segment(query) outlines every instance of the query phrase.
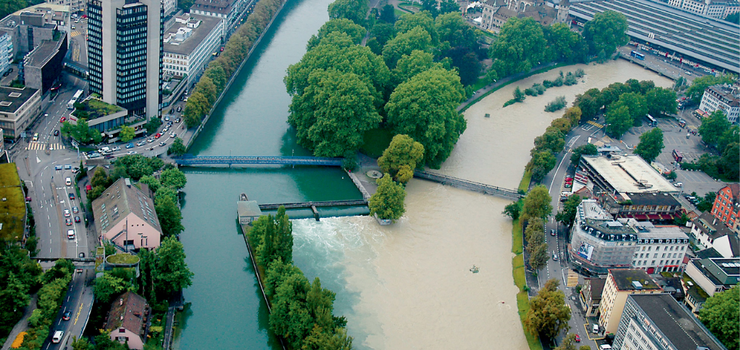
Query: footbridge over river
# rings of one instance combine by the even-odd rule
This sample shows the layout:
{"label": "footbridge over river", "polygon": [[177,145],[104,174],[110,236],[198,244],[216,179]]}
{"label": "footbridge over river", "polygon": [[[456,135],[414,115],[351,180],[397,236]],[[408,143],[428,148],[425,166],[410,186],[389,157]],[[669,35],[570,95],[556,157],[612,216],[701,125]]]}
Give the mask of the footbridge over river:
{"label": "footbridge over river", "polygon": [[[196,167],[201,167],[243,165],[291,165],[314,166],[332,166],[337,167],[342,166],[343,158],[314,157],[296,156],[199,156],[185,155],[174,159],[177,164],[181,166]],[[414,172],[414,177],[438,183],[449,186],[513,200],[517,200],[524,197],[515,190],[508,189],[449,176],[425,171],[418,170]],[[296,205],[296,208],[301,206],[308,207],[312,207],[306,203],[290,203]]]}

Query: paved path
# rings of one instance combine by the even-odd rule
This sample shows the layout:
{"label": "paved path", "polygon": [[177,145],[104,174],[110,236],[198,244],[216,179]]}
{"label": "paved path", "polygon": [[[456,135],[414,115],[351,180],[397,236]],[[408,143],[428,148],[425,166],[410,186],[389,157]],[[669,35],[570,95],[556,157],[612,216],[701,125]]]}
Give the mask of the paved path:
{"label": "paved path", "polygon": [[29,304],[26,308],[22,317],[18,323],[14,326],[9,335],[2,348],[2,350],[8,350],[11,346],[16,337],[22,332],[28,330],[28,319],[31,315],[33,310],[36,309],[37,294],[33,294]]}

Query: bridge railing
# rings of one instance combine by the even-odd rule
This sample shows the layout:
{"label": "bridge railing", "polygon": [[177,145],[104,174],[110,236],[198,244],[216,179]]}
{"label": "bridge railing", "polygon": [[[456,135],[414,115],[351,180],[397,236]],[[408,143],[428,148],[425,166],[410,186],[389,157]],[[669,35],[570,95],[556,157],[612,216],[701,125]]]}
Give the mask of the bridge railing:
{"label": "bridge railing", "polygon": [[309,165],[332,166],[342,166],[343,158],[315,157],[287,156],[201,156],[185,155],[181,157],[174,158],[175,162],[180,165],[241,165],[257,164],[274,165]]}
{"label": "bridge railing", "polygon": [[415,177],[428,180],[455,187],[468,189],[488,194],[514,199],[518,199],[522,197],[516,190],[508,189],[463,179],[441,174],[437,174],[425,171],[417,170],[414,174]]}

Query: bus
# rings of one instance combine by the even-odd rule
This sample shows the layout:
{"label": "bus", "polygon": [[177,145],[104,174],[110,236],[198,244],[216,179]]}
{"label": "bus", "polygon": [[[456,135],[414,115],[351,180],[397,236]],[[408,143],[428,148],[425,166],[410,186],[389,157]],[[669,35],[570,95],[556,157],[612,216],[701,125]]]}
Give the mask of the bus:
{"label": "bus", "polygon": [[656,127],[657,125],[657,120],[649,114],[647,114],[646,117],[648,120],[648,122],[649,126]]}
{"label": "bus", "polygon": [[81,97],[83,93],[83,90],[78,90],[73,96],[71,100],[68,103],[67,109],[72,110],[74,109],[74,104],[78,102],[78,101]]}
{"label": "bus", "polygon": [[632,50],[630,55],[640,60],[644,60],[645,59],[645,55],[634,50]]}
{"label": "bus", "polygon": [[672,153],[673,156],[676,162],[681,162],[683,158],[682,153],[679,151],[675,149],[674,149]]}

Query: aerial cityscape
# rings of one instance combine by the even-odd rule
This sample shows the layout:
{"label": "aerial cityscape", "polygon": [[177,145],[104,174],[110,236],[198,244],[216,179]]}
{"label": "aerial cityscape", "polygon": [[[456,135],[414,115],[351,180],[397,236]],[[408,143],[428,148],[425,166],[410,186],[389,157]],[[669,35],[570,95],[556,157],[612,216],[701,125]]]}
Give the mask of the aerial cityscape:
{"label": "aerial cityscape", "polygon": [[116,350],[121,349],[295,349],[740,350],[740,2],[727,0],[65,0],[0,0],[0,238],[0,341],[4,349]]}

